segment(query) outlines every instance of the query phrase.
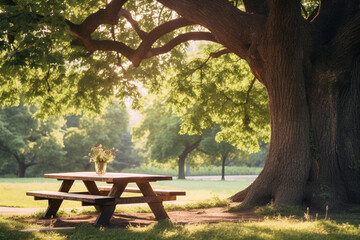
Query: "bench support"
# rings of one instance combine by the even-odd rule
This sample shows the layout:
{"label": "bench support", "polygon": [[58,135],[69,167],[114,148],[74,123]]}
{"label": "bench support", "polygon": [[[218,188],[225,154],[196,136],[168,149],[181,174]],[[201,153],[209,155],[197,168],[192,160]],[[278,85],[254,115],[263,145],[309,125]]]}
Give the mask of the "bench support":
{"label": "bench support", "polygon": [[[83,180],[83,182],[85,185],[89,193],[93,195],[101,195],[100,192],[97,187],[96,183],[93,181],[89,181]],[[99,205],[94,205],[95,209],[99,212],[101,211],[101,209]]]}
{"label": "bench support", "polygon": [[[148,204],[154,214],[156,219],[160,220],[161,219],[169,219],[169,217],[165,210],[163,205],[161,201],[157,202],[148,202]],[[156,195],[152,189],[150,184],[148,183],[150,182],[136,182],[137,185],[141,191],[144,196],[145,197],[149,196],[150,197],[155,196],[156,198]]]}
{"label": "bench support", "polygon": [[[48,207],[43,217],[44,219],[55,218],[56,216],[56,214],[60,207],[63,201],[64,200],[56,199],[49,199],[48,202]],[[59,192],[69,192],[70,189],[74,181],[75,180],[64,180],[59,190]]]}
{"label": "bench support", "polygon": [[[100,209],[100,213],[97,218],[95,222],[95,226],[100,226],[109,225],[110,221],[111,218],[116,208],[116,204],[112,205],[106,205],[98,206]],[[115,182],[111,190],[108,195],[108,196],[115,197],[115,199],[119,198],[124,191],[127,185],[127,183],[121,182]]]}

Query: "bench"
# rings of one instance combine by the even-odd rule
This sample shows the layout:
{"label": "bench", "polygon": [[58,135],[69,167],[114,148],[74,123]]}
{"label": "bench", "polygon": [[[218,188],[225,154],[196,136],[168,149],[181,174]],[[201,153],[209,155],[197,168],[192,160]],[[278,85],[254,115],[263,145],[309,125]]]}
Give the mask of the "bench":
{"label": "bench", "polygon": [[115,198],[113,197],[104,196],[100,195],[93,195],[81,193],[68,193],[64,192],[48,191],[29,191],[25,194],[29,196],[34,196],[35,200],[44,200],[49,199],[68,200],[81,201],[85,203],[97,205],[95,204],[114,203],[115,203]]}
{"label": "bench", "polygon": [[[106,196],[110,191],[112,187],[110,186],[98,186],[101,195],[92,195],[87,192],[69,192],[43,191],[28,191],[26,194],[29,196],[34,196],[34,200],[49,200],[53,199],[64,200],[68,200],[81,201],[83,206],[90,205],[104,205],[105,203],[126,204],[136,203],[151,202],[167,201],[176,200],[176,196],[187,194],[183,191],[170,190],[156,189],[152,189],[157,196],[151,196],[143,197],[145,196],[137,197],[122,197],[119,199],[115,199],[114,197],[110,197]],[[139,188],[131,187],[126,187],[123,192],[137,193],[141,193],[141,190]]]}
{"label": "bench", "polygon": [[[153,192],[158,196],[175,196],[175,199],[173,200],[176,200],[176,196],[181,195],[181,196],[185,196],[187,194],[183,191],[170,190],[158,189],[153,189]],[[140,189],[135,187],[126,187],[124,190],[124,192],[137,193],[142,193]],[[112,187],[110,186],[98,186],[99,191],[103,194],[105,195],[106,194],[110,191]]]}

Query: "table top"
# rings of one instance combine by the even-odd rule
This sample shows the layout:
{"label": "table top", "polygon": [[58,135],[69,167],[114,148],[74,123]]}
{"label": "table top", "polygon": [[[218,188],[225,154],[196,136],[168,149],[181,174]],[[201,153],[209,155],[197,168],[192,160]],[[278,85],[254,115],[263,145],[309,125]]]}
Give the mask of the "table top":
{"label": "table top", "polygon": [[110,172],[100,175],[94,172],[67,172],[65,173],[58,173],[44,174],[44,178],[54,178],[60,180],[74,180],[97,181],[102,181],[106,182],[111,183],[119,181],[128,182],[143,182],[141,181],[151,182],[163,180],[172,180],[172,176],[142,174],[122,173],[118,173]]}

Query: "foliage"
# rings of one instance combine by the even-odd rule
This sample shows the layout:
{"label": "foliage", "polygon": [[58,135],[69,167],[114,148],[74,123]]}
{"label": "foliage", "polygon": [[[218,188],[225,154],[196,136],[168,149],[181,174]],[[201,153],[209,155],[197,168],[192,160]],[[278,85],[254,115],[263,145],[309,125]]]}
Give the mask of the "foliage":
{"label": "foliage", "polygon": [[113,171],[119,171],[123,168],[137,166],[141,160],[133,149],[134,148],[128,128],[128,119],[127,112],[121,107],[119,103],[115,102],[112,105],[106,108],[103,114],[95,117],[77,116],[68,117],[66,121],[64,118],[50,118],[46,120],[39,120],[35,118],[37,111],[36,107],[30,107],[22,104],[17,107],[5,107],[0,110],[0,127],[1,129],[0,142],[1,149],[0,154],[0,175],[6,175],[11,176],[15,175],[22,169],[27,176],[40,176],[46,173],[64,171],[80,171],[89,170],[93,166],[89,164],[88,151],[95,144],[105,143],[114,146],[119,150],[116,155],[113,166],[109,169]]}
{"label": "foliage", "polygon": [[115,157],[115,153],[118,151],[114,149],[116,148],[107,149],[100,144],[96,147],[92,147],[91,149],[91,153],[89,153],[90,162],[109,162],[109,163],[113,161]]}
{"label": "foliage", "polygon": [[146,108],[144,112],[144,116],[139,126],[133,130],[134,137],[138,139],[142,138],[146,138],[146,148],[149,149],[148,155],[151,160],[163,163],[168,161],[170,159],[178,158],[183,153],[187,146],[191,145],[200,139],[200,136],[191,136],[187,134],[179,134],[181,121],[179,117],[167,110],[165,106],[159,103],[156,103]]}
{"label": "foliage", "polygon": [[183,121],[181,128],[182,132],[195,133],[199,134],[203,129],[212,128],[217,125],[221,125],[221,131],[217,132],[216,139],[219,142],[230,142],[237,146],[239,149],[251,152],[256,152],[259,150],[258,139],[262,139],[267,142],[269,139],[269,120],[267,96],[264,86],[257,82],[245,61],[240,59],[233,54],[226,54],[216,58],[209,57],[214,52],[220,50],[218,45],[208,44],[197,45],[200,51],[198,55],[188,57],[180,70],[175,69],[173,75],[169,77],[168,81],[169,95],[168,102],[172,105]]}
{"label": "foliage", "polygon": [[[4,163],[9,162],[16,162],[17,166],[17,176],[23,176],[27,168],[37,164],[41,164],[44,170],[48,170],[55,162],[59,163],[58,168],[62,169],[61,160],[65,153],[62,148],[63,144],[63,132],[62,127],[64,124],[64,119],[40,121],[33,118],[33,114],[36,112],[36,108],[27,106],[21,104],[17,107],[6,107],[0,110],[1,120],[1,133],[0,142]],[[3,172],[12,170],[4,168]],[[55,161],[47,161],[52,158]]]}

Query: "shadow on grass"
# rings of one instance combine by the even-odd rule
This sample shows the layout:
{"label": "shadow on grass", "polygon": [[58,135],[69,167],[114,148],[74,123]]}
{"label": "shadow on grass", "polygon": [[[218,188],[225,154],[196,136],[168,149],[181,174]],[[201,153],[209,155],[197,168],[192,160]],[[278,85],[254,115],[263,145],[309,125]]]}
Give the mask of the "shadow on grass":
{"label": "shadow on grass", "polygon": [[252,239],[256,240],[265,239],[273,240],[278,239],[290,240],[295,239],[325,239],[348,240],[360,239],[360,227],[353,226],[348,224],[339,224],[334,221],[325,220],[308,222],[296,220],[278,219],[280,220],[266,220],[262,222],[230,223],[207,224],[193,225],[177,225],[168,220],[161,221],[146,227],[137,227],[129,226],[125,228],[96,228],[88,224],[80,225],[73,230],[61,232],[37,232],[25,233],[17,231],[29,227],[26,223],[17,222],[10,218],[2,218],[0,215],[0,239],[80,239],[154,239],[162,239],[173,240],[184,239],[188,240],[217,239],[225,240],[230,239]]}

